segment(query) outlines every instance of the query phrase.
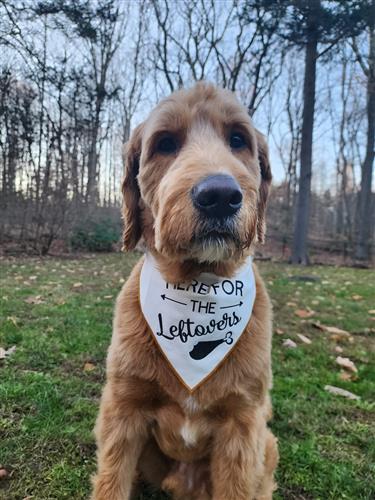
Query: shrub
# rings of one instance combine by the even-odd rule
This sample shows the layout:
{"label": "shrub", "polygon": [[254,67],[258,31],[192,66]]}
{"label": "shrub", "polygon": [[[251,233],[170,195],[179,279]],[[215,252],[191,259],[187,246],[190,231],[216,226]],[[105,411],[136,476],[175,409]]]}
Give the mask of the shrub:
{"label": "shrub", "polygon": [[109,219],[105,219],[98,221],[90,219],[78,225],[73,230],[70,241],[71,245],[74,250],[83,250],[97,252],[107,252],[113,250],[113,245],[119,241],[121,233],[121,228],[119,224]]}

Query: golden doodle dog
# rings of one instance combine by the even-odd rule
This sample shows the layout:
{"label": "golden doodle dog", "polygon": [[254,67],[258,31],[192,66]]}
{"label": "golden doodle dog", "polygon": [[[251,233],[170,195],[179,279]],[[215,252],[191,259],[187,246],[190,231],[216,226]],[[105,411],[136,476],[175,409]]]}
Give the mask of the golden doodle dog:
{"label": "golden doodle dog", "polygon": [[[188,90],[179,90],[159,103],[146,120],[135,129],[125,149],[125,176],[123,184],[124,248],[131,251],[141,239],[148,251],[135,267],[117,299],[112,340],[107,359],[107,381],[102,397],[96,427],[98,470],[94,480],[93,500],[123,500],[134,497],[138,480],[146,481],[167,492],[175,499],[252,500],[271,499],[275,484],[273,476],[278,460],[277,441],[266,425],[272,414],[269,393],[271,385],[271,304],[264,285],[251,259],[255,244],[263,241],[265,230],[265,209],[271,178],[267,147],[264,138],[253,126],[246,111],[231,92],[201,82]],[[181,312],[184,306],[191,316],[166,325],[170,318],[188,313]],[[198,324],[201,310],[212,318],[205,324]],[[150,284],[142,291],[142,283],[148,280]],[[165,316],[157,312],[159,302]],[[214,293],[215,301],[206,299]]]}

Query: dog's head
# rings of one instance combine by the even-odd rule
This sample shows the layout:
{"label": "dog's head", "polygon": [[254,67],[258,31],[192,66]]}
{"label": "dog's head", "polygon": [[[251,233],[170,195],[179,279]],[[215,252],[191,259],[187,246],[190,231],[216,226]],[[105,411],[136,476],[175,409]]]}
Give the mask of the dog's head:
{"label": "dog's head", "polygon": [[125,177],[123,182],[124,210],[124,249],[133,249],[142,235],[148,247],[173,260],[183,261],[188,260],[211,263],[235,259],[248,252],[253,241],[263,241],[265,229],[265,209],[271,177],[267,146],[263,137],[253,126],[245,108],[238,102],[233,93],[204,83],[199,83],[189,90],[180,90],[161,102],[151,113],[147,120],[135,129],[124,151]]}

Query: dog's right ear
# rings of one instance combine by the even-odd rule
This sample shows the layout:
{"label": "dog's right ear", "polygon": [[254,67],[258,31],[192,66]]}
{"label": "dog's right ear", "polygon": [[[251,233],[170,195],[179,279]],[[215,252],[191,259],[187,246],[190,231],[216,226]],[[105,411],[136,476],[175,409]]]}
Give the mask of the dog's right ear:
{"label": "dog's right ear", "polygon": [[134,249],[140,239],[142,232],[139,203],[140,199],[140,191],[137,179],[139,168],[139,161],[141,153],[142,142],[143,124],[140,124],[133,132],[129,140],[124,146],[123,157],[125,172],[124,178],[122,183],[123,205],[123,217],[124,221],[123,242],[123,249],[128,251]]}
{"label": "dog's right ear", "polygon": [[266,206],[272,178],[269,156],[268,146],[266,141],[264,135],[257,130],[255,130],[257,139],[258,153],[258,158],[260,167],[261,179],[261,183],[259,191],[258,208],[257,235],[259,243],[264,243],[266,227],[265,216]]}

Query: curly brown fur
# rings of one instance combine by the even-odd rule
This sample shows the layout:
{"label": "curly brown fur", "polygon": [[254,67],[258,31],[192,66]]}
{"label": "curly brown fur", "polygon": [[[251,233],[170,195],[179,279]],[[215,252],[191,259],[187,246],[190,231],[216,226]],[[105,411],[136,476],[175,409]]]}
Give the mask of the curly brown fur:
{"label": "curly brown fur", "polygon": [[[176,500],[232,500],[271,499],[275,486],[273,475],[278,459],[276,440],[267,426],[271,413],[269,390],[271,386],[271,303],[255,265],[256,297],[251,318],[237,345],[215,373],[191,395],[176,378],[155,343],[140,309],[139,298],[139,280],[143,259],[135,267],[117,299],[112,340],[107,359],[107,378],[95,431],[98,449],[98,471],[94,479],[93,500],[124,500],[130,498],[137,479],[142,478],[170,492]],[[266,141],[254,128],[245,110],[232,93],[201,82],[190,90],[180,90],[161,102],[151,113],[148,119],[135,130],[125,150],[124,207],[124,249],[133,249],[140,238],[157,261],[163,277],[171,283],[186,281],[204,271],[230,277],[252,251],[256,241],[263,241],[265,229],[264,217],[271,176]],[[191,200],[191,190],[203,177],[218,173],[229,174],[235,178],[243,193],[242,207],[234,219],[217,223],[214,230],[201,220]],[[233,131],[240,131],[246,139],[246,147],[238,151],[231,150],[227,139]],[[161,154],[157,145],[166,134],[174,138],[178,147],[170,154]]]}

